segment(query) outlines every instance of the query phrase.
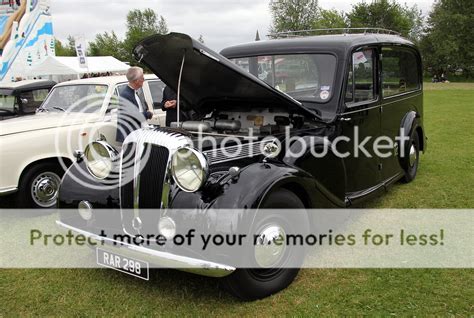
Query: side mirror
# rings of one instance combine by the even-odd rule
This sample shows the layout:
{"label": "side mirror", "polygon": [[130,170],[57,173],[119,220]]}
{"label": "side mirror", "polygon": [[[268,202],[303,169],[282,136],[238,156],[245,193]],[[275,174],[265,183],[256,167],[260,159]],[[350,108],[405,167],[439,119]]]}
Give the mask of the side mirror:
{"label": "side mirror", "polygon": [[76,158],[77,162],[81,162],[83,158],[84,154],[84,152],[79,150],[75,150],[74,153],[74,157]]}

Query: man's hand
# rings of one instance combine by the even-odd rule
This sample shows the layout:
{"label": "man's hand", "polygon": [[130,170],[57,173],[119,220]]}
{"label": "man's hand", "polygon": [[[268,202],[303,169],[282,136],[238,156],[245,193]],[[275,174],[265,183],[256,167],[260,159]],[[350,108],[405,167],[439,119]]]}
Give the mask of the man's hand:
{"label": "man's hand", "polygon": [[170,101],[166,101],[164,105],[164,106],[166,109],[175,108],[177,104],[176,100],[168,100]]}
{"label": "man's hand", "polygon": [[145,113],[145,117],[147,120],[152,119],[153,115],[153,113],[149,111],[146,111]]}

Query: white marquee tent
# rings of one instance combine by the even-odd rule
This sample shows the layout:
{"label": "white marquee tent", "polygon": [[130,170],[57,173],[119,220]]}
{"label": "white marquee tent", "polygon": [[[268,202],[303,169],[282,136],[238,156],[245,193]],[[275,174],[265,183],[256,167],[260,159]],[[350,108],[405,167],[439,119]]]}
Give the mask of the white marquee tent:
{"label": "white marquee tent", "polygon": [[60,82],[61,81],[80,78],[83,74],[90,73],[106,73],[108,72],[124,74],[130,66],[111,56],[87,57],[88,68],[80,67],[79,62],[77,57],[72,57],[50,56],[42,63],[28,70],[28,77],[32,78],[33,77],[49,78]]}

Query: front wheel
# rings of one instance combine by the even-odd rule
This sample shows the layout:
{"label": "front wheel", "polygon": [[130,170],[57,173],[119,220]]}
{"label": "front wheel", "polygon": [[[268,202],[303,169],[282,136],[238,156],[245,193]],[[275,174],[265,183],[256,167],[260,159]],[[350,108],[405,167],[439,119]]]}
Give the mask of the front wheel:
{"label": "front wheel", "polygon": [[40,163],[30,168],[22,177],[20,181],[20,184],[16,199],[16,203],[17,207],[28,208],[51,208],[55,206],[57,202],[58,193],[62,176],[64,172],[58,164],[50,163]]}
{"label": "front wheel", "polygon": [[[258,215],[254,223],[252,233],[256,233],[262,237],[266,241],[261,244],[257,244],[252,251],[248,253],[247,257],[253,261],[258,267],[252,268],[240,268],[224,279],[224,286],[230,293],[239,298],[245,300],[251,300],[260,299],[276,293],[284,289],[292,283],[299,271],[299,267],[302,263],[304,258],[304,253],[302,248],[291,248],[287,246],[272,246],[268,244],[269,240],[277,238],[285,239],[287,233],[294,233],[302,229],[296,224],[308,226],[307,215],[303,210],[304,206],[300,199],[292,192],[285,189],[280,189],[270,194],[260,208],[263,209],[288,209],[281,213]],[[292,213],[291,218],[289,209],[299,209],[300,211]]]}

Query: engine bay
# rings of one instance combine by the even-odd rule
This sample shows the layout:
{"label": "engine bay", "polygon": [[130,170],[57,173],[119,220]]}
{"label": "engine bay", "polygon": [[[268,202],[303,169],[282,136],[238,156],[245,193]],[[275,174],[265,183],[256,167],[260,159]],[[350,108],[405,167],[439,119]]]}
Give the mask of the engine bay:
{"label": "engine bay", "polygon": [[249,136],[266,136],[275,134],[284,133],[287,126],[291,129],[296,128],[301,128],[304,124],[304,116],[290,114],[286,111],[273,110],[267,109],[257,109],[245,112],[232,110],[215,112],[205,117],[199,121],[184,121],[180,123],[173,122],[171,125],[172,128],[179,128],[190,133],[199,133],[205,135],[212,135],[219,134],[226,135]]}

